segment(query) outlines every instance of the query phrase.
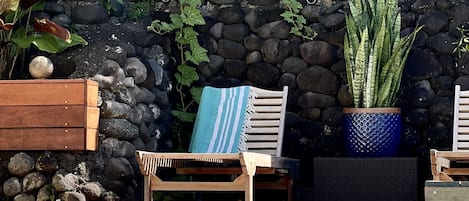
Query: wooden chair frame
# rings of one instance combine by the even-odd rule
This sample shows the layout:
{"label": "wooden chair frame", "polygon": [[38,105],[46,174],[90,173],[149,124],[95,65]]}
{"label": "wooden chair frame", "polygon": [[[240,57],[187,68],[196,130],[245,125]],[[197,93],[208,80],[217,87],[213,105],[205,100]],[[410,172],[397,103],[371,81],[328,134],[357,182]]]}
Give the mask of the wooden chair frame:
{"label": "wooden chair frame", "polygon": [[439,151],[435,149],[430,150],[430,158],[433,180],[438,181],[455,181],[451,176],[458,176],[469,175],[469,168],[457,168],[451,167],[452,161],[455,162],[469,161],[469,90],[461,90],[460,85],[455,85],[453,125],[453,136],[452,151]]}
{"label": "wooden chair frame", "polygon": [[[137,161],[144,178],[144,201],[152,201],[152,191],[240,191],[245,193],[245,201],[254,201],[254,189],[288,190],[288,201],[293,201],[292,187],[293,181],[299,168],[299,161],[296,159],[281,157],[288,87],[284,87],[282,91],[273,91],[255,88],[256,97],[254,101],[255,114],[251,114],[251,127],[246,132],[249,136],[247,141],[248,151],[240,153],[226,154],[198,153],[159,153],[140,151],[136,151]],[[210,181],[166,181],[157,175],[158,170],[163,168],[171,168],[176,169],[176,174],[187,174],[191,175],[204,174],[217,175],[224,174],[237,176],[231,181],[216,182]],[[279,180],[266,182],[255,182],[255,176],[260,174],[280,175]]]}

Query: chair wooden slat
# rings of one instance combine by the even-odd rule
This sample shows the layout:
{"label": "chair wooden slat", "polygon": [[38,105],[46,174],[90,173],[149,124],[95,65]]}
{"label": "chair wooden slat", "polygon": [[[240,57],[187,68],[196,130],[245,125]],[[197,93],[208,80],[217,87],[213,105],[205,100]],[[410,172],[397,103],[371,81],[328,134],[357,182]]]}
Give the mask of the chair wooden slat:
{"label": "chair wooden slat", "polygon": [[251,120],[261,119],[264,120],[271,120],[280,119],[280,114],[270,113],[255,113],[251,115]]}
{"label": "chair wooden slat", "polygon": [[276,141],[278,140],[278,136],[276,135],[268,135],[262,134],[264,135],[256,134],[250,134],[248,137],[248,141]]}
{"label": "chair wooden slat", "polygon": [[253,133],[278,133],[279,128],[277,127],[257,127],[255,128],[250,128],[246,129],[246,133],[248,134]]}
{"label": "chair wooden slat", "polygon": [[280,99],[254,99],[253,102],[254,105],[280,105],[282,104],[282,100]]}
{"label": "chair wooden slat", "polygon": [[251,122],[250,123],[252,127],[263,127],[274,126],[278,126],[280,122],[279,120],[263,120],[251,119]]}

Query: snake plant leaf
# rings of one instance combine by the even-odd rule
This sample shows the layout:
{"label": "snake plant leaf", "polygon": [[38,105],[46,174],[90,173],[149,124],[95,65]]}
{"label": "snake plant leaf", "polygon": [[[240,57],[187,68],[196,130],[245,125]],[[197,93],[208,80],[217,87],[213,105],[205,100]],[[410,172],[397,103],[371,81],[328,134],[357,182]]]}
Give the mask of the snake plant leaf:
{"label": "snake plant leaf", "polygon": [[394,104],[400,84],[404,66],[408,55],[415,39],[416,33],[421,29],[418,28],[408,36],[401,38],[400,34],[401,26],[401,17],[398,5],[398,0],[349,0],[350,13],[346,14],[346,23],[347,29],[344,39],[344,57],[346,64],[347,81],[349,86],[349,90],[352,95],[355,107],[388,107]]}

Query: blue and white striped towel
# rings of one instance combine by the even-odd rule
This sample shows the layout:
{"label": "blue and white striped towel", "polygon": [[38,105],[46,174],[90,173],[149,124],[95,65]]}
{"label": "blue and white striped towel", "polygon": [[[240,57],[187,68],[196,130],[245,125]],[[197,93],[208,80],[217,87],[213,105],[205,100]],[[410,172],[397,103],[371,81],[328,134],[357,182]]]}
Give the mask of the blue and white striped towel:
{"label": "blue and white striped towel", "polygon": [[204,87],[202,94],[193,132],[189,151],[195,153],[235,153],[247,150],[245,141],[247,137],[245,133],[246,128],[251,125],[248,125],[249,119],[249,114],[252,113],[252,104],[253,92],[249,86],[242,86],[240,87],[224,88]]}

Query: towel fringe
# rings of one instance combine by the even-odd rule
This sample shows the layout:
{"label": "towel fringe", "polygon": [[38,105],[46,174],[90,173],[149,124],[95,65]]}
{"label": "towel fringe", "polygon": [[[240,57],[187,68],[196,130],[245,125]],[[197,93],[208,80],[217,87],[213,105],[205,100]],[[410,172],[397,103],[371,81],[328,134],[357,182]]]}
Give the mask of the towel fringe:
{"label": "towel fringe", "polygon": [[247,142],[248,138],[248,134],[246,133],[246,129],[251,128],[251,116],[254,112],[255,114],[254,103],[254,99],[258,96],[255,92],[252,87],[249,87],[248,99],[246,104],[246,111],[247,115],[245,115],[242,129],[241,133],[240,140],[238,147],[238,152],[243,152],[248,151]]}

